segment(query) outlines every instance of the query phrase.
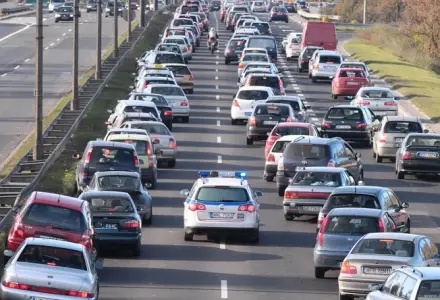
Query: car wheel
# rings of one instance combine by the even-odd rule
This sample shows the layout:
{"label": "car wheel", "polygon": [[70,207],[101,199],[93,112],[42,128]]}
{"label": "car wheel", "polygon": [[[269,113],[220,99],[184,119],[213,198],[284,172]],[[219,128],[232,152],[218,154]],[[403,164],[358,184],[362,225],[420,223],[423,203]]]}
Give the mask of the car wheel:
{"label": "car wheel", "polygon": [[332,94],[332,98],[336,100],[338,99],[338,95],[334,94]]}
{"label": "car wheel", "polygon": [[189,91],[188,89],[188,94],[193,94],[194,93],[194,89],[190,89]]}
{"label": "car wheel", "polygon": [[135,257],[139,257],[141,254],[141,242],[139,241],[133,249],[132,252],[133,250],[133,256]]}
{"label": "car wheel", "polygon": [[298,72],[301,73],[303,71],[302,68],[298,67]]}
{"label": "car wheel", "polygon": [[228,65],[230,63],[229,60],[225,60],[224,64],[225,62],[225,65]]}
{"label": "car wheel", "polygon": [[58,23],[58,20],[55,20],[55,23]]}
{"label": "car wheel", "polygon": [[172,123],[171,123],[167,125],[167,128],[171,131],[172,131],[173,125]]}
{"label": "car wheel", "polygon": [[184,236],[184,241],[193,241],[193,234],[191,233],[186,233],[185,231]]}
{"label": "car wheel", "polygon": [[405,173],[401,171],[397,170],[397,179],[404,179],[405,177]]}
{"label": "car wheel", "polygon": [[108,14],[105,14],[106,19],[108,16]]}
{"label": "car wheel", "polygon": [[382,163],[383,158],[379,155],[377,153],[375,158],[377,163]]}
{"label": "car wheel", "polygon": [[278,194],[280,197],[284,197],[284,194],[286,187],[278,186],[277,189]]}
{"label": "car wheel", "polygon": [[339,293],[339,300],[353,300],[354,298],[353,296],[349,295],[344,295]]}
{"label": "car wheel", "polygon": [[259,242],[259,228],[258,228],[254,230],[250,238],[250,242],[254,244],[258,244]]}
{"label": "car wheel", "polygon": [[183,123],[189,123],[189,117],[183,117],[182,120]]}
{"label": "car wheel", "polygon": [[315,267],[314,269],[315,277],[316,278],[320,279],[325,277],[325,270],[322,268]]}
{"label": "car wheel", "polygon": [[288,20],[286,20],[285,23],[288,23]]}
{"label": "car wheel", "polygon": [[249,145],[253,145],[253,140],[252,139],[247,137],[246,140],[246,144]]}
{"label": "car wheel", "polygon": [[312,82],[314,83],[318,82],[317,81],[316,77],[312,76],[311,75]]}
{"label": "car wheel", "polygon": [[185,59],[184,61],[186,65],[187,64],[189,63],[189,59]]}
{"label": "car wheel", "polygon": [[376,154],[374,149],[374,145],[373,148],[373,158],[375,159],[376,158]]}
{"label": "car wheel", "polygon": [[151,214],[149,219],[145,219],[143,220],[143,224],[147,225],[151,225],[152,224],[153,214],[153,210],[151,210]]}
{"label": "car wheel", "polygon": [[293,221],[294,220],[294,216],[293,215],[285,214],[284,217],[286,221]]}
{"label": "car wheel", "polygon": [[309,79],[313,78],[312,77],[310,72],[308,75]]}
{"label": "car wheel", "polygon": [[274,178],[274,176],[265,176],[266,183],[267,182],[273,182]]}
{"label": "car wheel", "polygon": [[238,125],[238,120],[232,119],[231,117],[231,125]]}
{"label": "car wheel", "polygon": [[167,163],[168,167],[173,168],[176,166],[176,159],[171,159],[173,160],[169,160]]}

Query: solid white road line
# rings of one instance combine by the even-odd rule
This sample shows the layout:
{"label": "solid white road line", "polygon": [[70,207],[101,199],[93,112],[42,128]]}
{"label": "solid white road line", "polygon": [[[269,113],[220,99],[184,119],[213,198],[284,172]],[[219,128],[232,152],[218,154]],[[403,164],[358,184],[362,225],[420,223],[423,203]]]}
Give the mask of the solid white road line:
{"label": "solid white road line", "polygon": [[216,100],[219,100],[220,98],[220,96],[218,95],[216,95]]}
{"label": "solid white road line", "polygon": [[8,73],[5,73],[1,75],[1,77],[5,77]]}
{"label": "solid white road line", "polygon": [[217,107],[216,110],[216,112],[220,112],[220,107]]}
{"label": "solid white road line", "polygon": [[62,36],[66,36],[66,33],[63,33]]}
{"label": "solid white road line", "polygon": [[18,66],[14,67],[14,70],[18,70],[16,69],[20,68],[20,65],[16,65]]}
{"label": "solid white road line", "polygon": [[222,162],[222,157],[223,156],[219,155],[218,154],[217,163],[221,164]]}
{"label": "solid white road line", "polygon": [[27,62],[31,60],[30,58],[29,58],[24,61],[25,62]]}
{"label": "solid white road line", "polygon": [[220,242],[220,246],[219,244],[220,249],[226,250],[224,249],[226,249],[226,245],[225,242]]}
{"label": "solid white road line", "polygon": [[228,297],[227,280],[221,280],[221,299],[227,299]]}
{"label": "solid white road line", "polygon": [[221,125],[221,124],[220,120],[217,120],[217,126],[220,127]]}
{"label": "solid white road line", "polygon": [[17,34],[26,30],[32,26],[33,25],[29,25],[25,26],[25,27],[10,34],[0,39],[0,43],[1,42]]}
{"label": "solid white road line", "polygon": [[218,80],[218,77],[216,75],[215,80]]}
{"label": "solid white road line", "polygon": [[222,136],[217,136],[217,143],[221,143],[222,142],[221,137]]}

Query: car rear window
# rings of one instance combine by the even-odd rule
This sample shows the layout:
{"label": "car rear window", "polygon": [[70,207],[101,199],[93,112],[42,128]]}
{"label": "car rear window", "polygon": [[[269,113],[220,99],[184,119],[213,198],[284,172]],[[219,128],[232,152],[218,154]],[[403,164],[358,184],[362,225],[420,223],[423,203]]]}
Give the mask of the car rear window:
{"label": "car rear window", "polygon": [[133,150],[124,148],[120,148],[104,147],[94,146],[90,157],[90,161],[88,165],[89,168],[95,168],[99,165],[108,166],[114,165],[123,166],[130,166],[134,168],[134,155]]}
{"label": "car rear window", "polygon": [[130,122],[135,121],[155,121],[158,119],[152,115],[150,116],[135,116],[131,117],[127,116],[122,120],[122,123]]}
{"label": "car rear window", "polygon": [[167,78],[159,79],[151,79],[147,78],[146,80],[145,78],[145,82],[148,84],[169,84],[174,85],[174,81],[171,81],[173,80]]}
{"label": "car rear window", "polygon": [[107,196],[104,198],[96,197],[89,198],[88,200],[91,205],[91,210],[94,212],[135,212],[132,204],[127,198],[112,196]]}
{"label": "car rear window", "polygon": [[384,130],[385,133],[409,133],[413,132],[418,133],[424,132],[422,127],[418,122],[400,121],[390,121],[386,123]]}
{"label": "car rear window", "polygon": [[[184,40],[182,39],[165,39],[164,41],[165,45],[167,43],[173,44],[177,44],[181,45],[185,44]],[[184,35],[184,34],[185,33],[181,34]]]}
{"label": "car rear window", "polygon": [[185,95],[181,88],[175,87],[171,87],[171,86],[169,87],[152,87],[151,90],[152,93],[159,94],[166,96],[185,96]]}
{"label": "car rear window", "polygon": [[275,132],[274,133],[280,136],[293,135],[310,135],[309,128],[306,127],[292,126],[278,126]]}
{"label": "car rear window", "polygon": [[336,187],[341,186],[341,182],[339,173],[329,172],[307,172],[301,171],[297,172],[291,184],[291,185],[312,186],[325,186]]}
{"label": "car rear window", "polygon": [[240,39],[238,40],[231,40],[229,43],[228,48],[230,47],[236,49],[244,49],[245,43],[245,39]]}
{"label": "car rear window", "polygon": [[355,68],[364,69],[362,70],[366,71],[366,66],[362,64],[354,64],[346,63],[342,63],[340,67],[341,68]]}
{"label": "car rear window", "polygon": [[420,284],[419,290],[417,296],[416,300],[435,300],[440,298],[440,280],[423,280]]}
{"label": "car rear window", "polygon": [[246,54],[251,53],[267,54],[267,51],[264,49],[245,49],[244,51]]}
{"label": "car rear window", "polygon": [[345,108],[333,108],[331,109],[330,109],[326,117],[326,119],[333,120],[349,120],[362,121],[363,119],[362,113],[359,109]]}
{"label": "car rear window", "polygon": [[440,137],[426,136],[414,136],[407,139],[407,145],[416,146],[427,146],[440,147]]}
{"label": "car rear window", "polygon": [[241,188],[225,186],[217,186],[215,187],[201,187],[198,191],[196,197],[195,195],[195,200],[207,201],[212,202],[248,202],[249,198],[246,188]]}
{"label": "car rear window", "polygon": [[268,60],[266,55],[251,54],[247,54],[243,57],[243,61],[258,61],[267,62]]}
{"label": "car rear window", "polygon": [[155,108],[150,106],[128,106],[124,108],[124,113],[131,113],[135,112],[142,113],[148,113],[152,114],[157,117],[157,112]]}
{"label": "car rear window", "polygon": [[266,103],[276,103],[285,104],[291,106],[294,111],[298,111],[300,110],[300,106],[298,102],[294,101],[280,100],[270,100]]}
{"label": "car rear window", "polygon": [[393,94],[390,91],[376,90],[369,89],[367,90],[362,91],[361,96],[361,97],[366,98],[394,98]]}
{"label": "car rear window", "polygon": [[361,70],[351,70],[349,71],[341,70],[339,76],[339,77],[346,78],[364,78],[365,76],[364,72]]}
{"label": "car rear window", "polygon": [[99,187],[104,189],[129,190],[137,190],[138,188],[138,179],[137,177],[129,176],[113,175],[110,175],[106,176],[102,176],[97,179]]}
{"label": "car rear window", "polygon": [[289,116],[289,110],[288,108],[284,106],[270,105],[260,105],[255,108],[255,110],[254,115],[257,116],[262,115],[267,116],[265,115],[282,116]]}
{"label": "car rear window", "polygon": [[159,124],[143,123],[137,123],[139,124],[133,123],[131,126],[131,128],[140,129],[142,129],[146,130],[149,134],[154,135],[171,135],[169,131],[166,127],[167,126]]}
{"label": "car rear window", "polygon": [[254,2],[254,5],[257,6],[263,6],[263,2]]}
{"label": "car rear window", "polygon": [[155,60],[155,64],[159,64],[176,63],[184,63],[183,59],[182,59],[181,55],[175,54],[163,53],[159,53],[158,55],[157,53]]}
{"label": "car rear window", "polygon": [[320,55],[319,58],[319,63],[323,64],[327,63],[340,64],[341,62],[341,57],[333,55]]}
{"label": "car rear window", "polygon": [[128,143],[133,145],[138,155],[147,155],[147,149],[149,146],[149,142],[140,140],[120,140],[120,142],[123,142]]}
{"label": "car rear window", "polygon": [[280,88],[279,84],[279,80],[278,77],[272,76],[252,76],[250,81],[249,84],[251,86],[260,86],[269,87],[273,88],[278,89]]}
{"label": "car rear window", "polygon": [[238,93],[237,98],[245,100],[266,100],[269,96],[267,91],[251,90],[243,90]]}
{"label": "car rear window", "polygon": [[189,69],[186,65],[181,65],[183,66],[167,66],[167,68],[171,70],[175,75],[191,75],[191,73]]}
{"label": "car rear window", "polygon": [[161,51],[172,52],[180,53],[180,47],[178,46],[167,44],[161,44],[157,49],[157,51]]}
{"label": "car rear window", "polygon": [[330,216],[324,232],[326,233],[345,234],[356,234],[363,235],[379,231],[378,224],[378,219],[374,217],[354,216],[339,216]]}
{"label": "car rear window", "polygon": [[366,238],[361,240],[353,249],[351,253],[354,254],[363,254],[382,255],[404,257],[412,257],[414,254],[414,244],[412,241],[408,241],[393,239],[370,239]]}
{"label": "car rear window", "polygon": [[[275,40],[271,38],[260,38],[256,37],[254,38],[250,38],[248,45],[248,47],[255,48],[259,48],[274,49],[276,48],[275,44]],[[256,26],[260,31],[260,27],[254,24],[253,22],[253,26]]]}
{"label": "car rear window", "polygon": [[285,152],[284,151],[284,156],[288,158],[292,158],[296,160],[310,159],[314,159],[319,160],[326,159],[329,157],[328,148],[326,145],[301,144],[295,143],[290,143]]}
{"label": "car rear window", "polygon": [[330,196],[326,204],[326,208],[330,210],[334,208],[343,207],[354,207],[367,208],[378,209],[380,208],[380,204],[378,200],[375,196],[366,194],[336,194]]}
{"label": "car rear window", "polygon": [[87,269],[83,253],[79,251],[63,248],[54,247],[37,245],[27,245],[23,250],[17,260],[17,262],[21,262],[28,263],[37,264],[55,267],[61,267],[73,269],[86,271]]}
{"label": "car rear window", "polygon": [[34,226],[38,226],[45,227],[50,226],[55,229],[55,228],[74,232],[78,233],[82,233],[86,230],[86,226],[85,222],[84,217],[80,211],[70,209],[56,206],[49,205],[43,204],[35,203],[30,205],[23,218],[23,223],[27,225]]}
{"label": "car rear window", "polygon": [[247,8],[245,7],[235,7],[234,10],[234,12],[247,12]]}

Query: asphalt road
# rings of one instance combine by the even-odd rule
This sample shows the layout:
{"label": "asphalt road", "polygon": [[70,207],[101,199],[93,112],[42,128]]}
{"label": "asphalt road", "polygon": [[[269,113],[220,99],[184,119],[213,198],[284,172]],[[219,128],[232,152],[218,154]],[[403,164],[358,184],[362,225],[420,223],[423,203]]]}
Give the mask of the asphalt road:
{"label": "asphalt road", "polygon": [[[11,152],[33,128],[34,105],[35,43],[36,30],[35,23],[35,16],[29,17],[18,17],[0,22],[0,44],[0,100],[2,104],[0,108],[0,161],[4,160]],[[58,101],[71,89],[73,44],[73,22],[54,23],[54,14],[44,14],[44,55],[43,59],[44,65],[44,114],[47,115],[55,106]],[[97,17],[96,12],[87,13],[83,10],[79,28],[79,71],[80,75],[84,74],[87,70],[95,64],[96,55]],[[113,44],[113,17],[105,18],[103,15],[102,36],[102,46],[104,50]],[[127,22],[119,17],[119,34],[127,30]],[[13,36],[6,37],[18,30],[22,30]]]}
{"label": "asphalt road", "polygon": [[[276,184],[263,181],[263,142],[247,147],[245,141],[245,126],[230,126],[230,107],[236,88],[236,65],[224,65],[223,55],[224,47],[232,33],[225,31],[223,23],[219,23],[220,51],[212,55],[203,47],[199,48],[189,66],[194,73],[196,82],[194,95],[189,95],[191,110],[190,124],[176,124],[173,131],[178,141],[179,155],[176,169],[160,169],[158,189],[151,192],[154,203],[154,218],[152,227],[143,230],[143,243],[142,256],[136,259],[130,258],[123,254],[109,254],[105,259],[105,267],[100,276],[101,299],[164,299],[195,300],[218,299],[256,300],[279,299],[300,300],[337,299],[337,272],[328,272],[325,279],[314,279],[312,253],[315,241],[316,220],[304,218],[289,222],[284,220],[281,203],[282,199],[276,195]],[[203,240],[191,242],[183,242],[183,199],[179,194],[180,190],[191,187],[197,177],[197,170],[241,170],[249,172],[249,181],[253,188],[264,192],[261,203],[260,245],[254,245],[231,241],[216,243]],[[373,161],[371,149],[359,149],[365,165],[365,178],[368,185],[384,185],[394,189],[403,201],[409,201],[414,233],[429,233],[439,243],[437,219],[440,210],[437,205],[439,182],[410,178],[399,181],[395,179],[392,165],[388,163],[378,164]],[[305,99],[315,111],[315,122],[319,122],[327,108],[336,103],[330,97],[330,83],[312,84],[305,74],[298,75],[292,63],[281,59],[278,66],[289,71],[284,73],[291,81],[286,90],[288,94],[296,94]],[[290,30],[300,30],[300,24],[272,24],[273,33],[281,38]],[[217,22],[211,13],[211,27]]]}

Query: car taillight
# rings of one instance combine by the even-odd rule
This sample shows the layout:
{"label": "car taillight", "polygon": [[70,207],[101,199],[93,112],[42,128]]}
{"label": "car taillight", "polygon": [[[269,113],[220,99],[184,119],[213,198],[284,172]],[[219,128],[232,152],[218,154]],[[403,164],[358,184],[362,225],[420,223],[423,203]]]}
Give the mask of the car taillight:
{"label": "car taillight", "polygon": [[86,247],[90,249],[92,245],[91,234],[92,233],[88,230],[86,230],[81,237],[80,241],[79,243]]}
{"label": "car taillight", "polygon": [[[149,142],[147,142],[146,145],[146,149],[147,155],[151,156],[152,154],[152,148]],[[152,142],[155,143],[153,142],[159,139],[156,138],[152,138]]]}
{"label": "car taillight", "polygon": [[206,206],[203,204],[196,202],[191,203],[188,207],[190,209],[188,210],[195,211],[202,211],[206,210]]}
{"label": "car taillight", "polygon": [[22,223],[21,222],[17,222],[15,225],[13,232],[13,236],[16,238],[24,238],[24,228]]}
{"label": "car taillight", "polygon": [[84,172],[81,173],[81,175],[84,179],[84,177],[87,178],[88,174],[88,173],[84,171]]}
{"label": "car taillight", "polygon": [[381,219],[378,219],[378,226],[379,232],[385,232],[384,225]]}
{"label": "car taillight", "polygon": [[137,155],[134,155],[134,163],[135,167],[139,167],[139,159]]}
{"label": "car taillight", "polygon": [[247,212],[251,213],[255,212],[255,206],[252,204],[244,204],[246,205],[241,205],[238,207],[238,211],[243,212],[247,211]]}
{"label": "car taillight", "polygon": [[318,224],[318,228],[320,228],[321,224],[322,226],[323,221],[325,218],[325,217],[324,213],[320,212],[319,211],[317,223]]}
{"label": "car taillight", "polygon": [[128,221],[124,222],[124,223],[123,227],[126,228],[140,228],[140,222],[136,220],[132,220]]}
{"label": "car taillight", "polygon": [[279,79],[278,82],[279,88],[282,89],[283,89],[283,83],[281,79]]}
{"label": "car taillight", "polygon": [[180,104],[180,106],[188,106],[188,101],[182,101]]}
{"label": "car taillight", "polygon": [[248,125],[255,125],[256,123],[255,117],[253,116],[251,116],[248,121]]}
{"label": "car taillight", "polygon": [[305,61],[304,58],[301,58],[300,61],[302,63],[306,62]]}
{"label": "car taillight", "polygon": [[232,23],[232,25],[235,25],[235,20],[233,20]]}
{"label": "car taillight", "polygon": [[273,154],[269,154],[267,158],[267,161],[270,162],[275,162],[275,158]]}
{"label": "car taillight", "polygon": [[148,84],[148,82],[146,81],[144,81],[143,86],[143,88],[146,88]]}
{"label": "car taillight", "polygon": [[327,167],[335,167],[335,165],[333,161],[329,161]]}
{"label": "car taillight", "polygon": [[340,273],[349,274],[357,274],[357,268],[354,266],[350,265],[349,261],[344,260],[341,266],[341,268]]}
{"label": "car taillight", "polygon": [[364,129],[367,125],[364,123],[360,123],[356,125],[356,129]]}
{"label": "car taillight", "polygon": [[382,139],[381,139],[377,142],[382,143],[386,143],[386,139],[384,138]]}
{"label": "car taillight", "polygon": [[332,126],[328,123],[327,122],[323,122],[322,125],[322,127],[326,129],[330,129],[331,127]]}
{"label": "car taillight", "polygon": [[285,199],[297,199],[298,197],[298,196],[297,192],[289,191],[285,191],[284,196]]}
{"label": "car taillight", "polygon": [[411,158],[411,153],[409,152],[405,152],[403,156],[402,157],[403,160],[410,160]]}
{"label": "car taillight", "polygon": [[326,216],[322,222],[318,233],[317,240],[318,245],[323,246],[323,243],[324,231],[326,228],[328,221],[328,216]]}
{"label": "car taillight", "polygon": [[88,151],[86,155],[84,163],[86,164],[90,163],[92,153],[92,149],[88,150]]}
{"label": "car taillight", "polygon": [[397,106],[397,103],[393,101],[388,101],[383,104],[386,106]]}
{"label": "car taillight", "polygon": [[169,141],[169,148],[175,148],[177,147],[176,142],[174,138],[170,138]]}
{"label": "car taillight", "polygon": [[230,53],[232,51],[228,48],[226,48],[225,51],[225,53]]}
{"label": "car taillight", "polygon": [[240,69],[244,68],[244,64],[242,63],[241,62],[238,66],[239,70]]}
{"label": "car taillight", "polygon": [[267,32],[272,33],[272,30],[270,29],[267,30],[269,31]]}
{"label": "car taillight", "polygon": [[277,167],[278,171],[283,171],[284,169],[284,165],[283,158],[281,157],[278,162],[278,163]]}
{"label": "car taillight", "polygon": [[187,52],[189,50],[188,47],[184,47],[183,50],[183,52]]}
{"label": "car taillight", "polygon": [[82,298],[93,298],[94,294],[92,293],[80,291],[68,290],[61,290],[53,288],[41,287],[24,284],[22,284],[14,282],[3,281],[2,284],[3,286],[8,288],[15,289],[31,291],[49,294],[60,295],[77,297]]}
{"label": "car taillight", "polygon": [[191,73],[189,76],[189,81],[194,81],[194,77]]}
{"label": "car taillight", "polygon": [[356,104],[362,106],[366,106],[370,105],[370,102],[365,100],[360,100],[356,101]]}
{"label": "car taillight", "polygon": [[172,111],[166,111],[165,113],[164,111],[164,116],[172,116],[172,114],[173,116]]}
{"label": "car taillight", "polygon": [[239,107],[240,107],[240,106],[237,100],[235,100],[237,99],[233,100],[232,106]]}

